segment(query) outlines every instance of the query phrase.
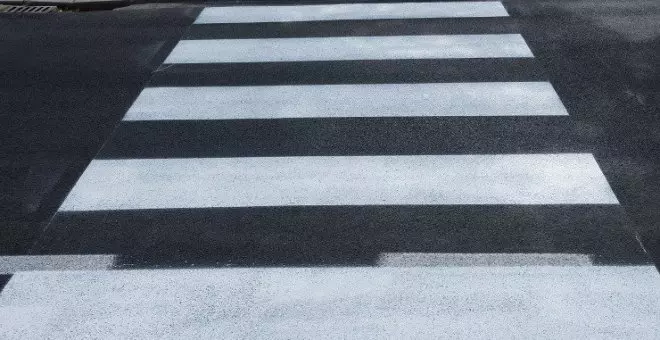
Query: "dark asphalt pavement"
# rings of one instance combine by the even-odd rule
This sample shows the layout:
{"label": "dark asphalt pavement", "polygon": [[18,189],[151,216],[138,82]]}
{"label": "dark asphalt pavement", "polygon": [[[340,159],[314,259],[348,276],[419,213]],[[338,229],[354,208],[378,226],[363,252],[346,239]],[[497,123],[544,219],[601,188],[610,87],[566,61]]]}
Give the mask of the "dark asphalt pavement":
{"label": "dark asphalt pavement", "polygon": [[537,58],[544,67],[572,117],[583,131],[583,136],[591,136],[594,154],[631,221],[630,226],[638,232],[648,251],[654,255],[657,264],[660,258],[660,134],[660,59],[657,53],[660,49],[660,4],[652,1],[592,1],[506,1],[507,8],[520,19],[521,29]]}
{"label": "dark asphalt pavement", "polygon": [[1,15],[0,20],[0,43],[3,47],[0,51],[0,76],[3,80],[0,92],[0,125],[3,131],[0,146],[0,218],[2,222],[2,237],[0,241],[0,255],[26,254],[45,227],[59,205],[89,162],[101,147],[148,79],[151,73],[162,61],[184,30],[194,19],[196,11],[188,9],[170,10],[93,12],[81,14],[67,13],[48,15]]}

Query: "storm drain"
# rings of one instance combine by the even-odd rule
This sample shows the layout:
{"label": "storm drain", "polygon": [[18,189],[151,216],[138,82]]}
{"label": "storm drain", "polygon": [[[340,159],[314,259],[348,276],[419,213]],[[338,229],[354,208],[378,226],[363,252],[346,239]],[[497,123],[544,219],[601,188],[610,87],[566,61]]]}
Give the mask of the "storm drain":
{"label": "storm drain", "polygon": [[32,6],[12,5],[6,6],[0,5],[0,13],[35,13],[33,14],[42,13],[48,13],[55,12],[58,10],[57,6]]}

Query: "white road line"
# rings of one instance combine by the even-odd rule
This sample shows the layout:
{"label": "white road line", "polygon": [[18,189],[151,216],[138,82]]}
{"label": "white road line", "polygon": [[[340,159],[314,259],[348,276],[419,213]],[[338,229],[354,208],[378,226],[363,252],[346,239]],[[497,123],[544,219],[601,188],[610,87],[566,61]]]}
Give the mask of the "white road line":
{"label": "white road line", "polygon": [[71,338],[134,339],[170,338],[183,339],[373,339],[379,338],[410,339],[556,338],[563,339],[598,339],[610,334],[617,338],[654,339],[660,326],[660,291],[657,272],[653,266],[584,266],[574,267],[552,266],[529,266],[525,267],[379,268],[271,268],[144,270],[61,272],[28,272],[15,274],[0,296],[0,332],[4,340],[25,339],[67,339]]}
{"label": "white road line", "polygon": [[440,116],[543,116],[568,114],[550,82],[489,82],[485,83],[384,84],[282,86],[154,87],[144,89],[127,113],[123,120],[201,120],[355,117]]}
{"label": "white road line", "polygon": [[204,158],[168,159],[93,160],[61,207],[60,211],[224,207],[334,205],[406,205],[493,204],[618,204],[617,200],[591,154],[525,154],[521,155],[363,156]]}
{"label": "white road line", "polygon": [[10,256],[0,256],[0,274],[10,274],[23,271],[65,270],[107,270],[113,267],[116,257],[115,255],[108,255],[102,254],[100,255],[32,255]]}
{"label": "white road line", "polygon": [[354,20],[393,19],[439,18],[480,17],[505,17],[509,15],[501,2],[489,1],[476,1],[474,2],[443,2],[419,3],[356,4],[311,5],[289,6],[246,6],[224,7],[209,7],[204,9],[198,17],[194,24],[231,23],[245,23],[309,21]]}
{"label": "white road line", "polygon": [[342,37],[250,39],[182,40],[178,43],[166,60],[165,64],[182,63],[233,63],[256,62],[313,61],[346,60],[426,59],[461,58],[487,58],[534,57],[521,35],[517,34],[487,34],[485,35],[441,35]]}
{"label": "white road line", "polygon": [[377,266],[388,267],[436,267],[473,266],[496,266],[500,267],[505,266],[591,266],[593,263],[590,255],[584,254],[540,253],[380,253],[378,259]]}

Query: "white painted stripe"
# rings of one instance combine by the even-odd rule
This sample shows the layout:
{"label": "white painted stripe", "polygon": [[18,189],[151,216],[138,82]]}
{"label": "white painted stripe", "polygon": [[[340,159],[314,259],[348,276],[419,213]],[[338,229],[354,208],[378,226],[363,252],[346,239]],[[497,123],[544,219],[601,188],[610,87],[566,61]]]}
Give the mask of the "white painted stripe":
{"label": "white painted stripe", "polygon": [[384,84],[283,86],[153,87],[144,89],[127,113],[123,120],[203,120],[354,117],[441,116],[532,116],[569,115],[549,82],[490,82],[485,83]]}
{"label": "white painted stripe", "polygon": [[0,295],[0,330],[3,340],[26,339],[379,339],[505,339],[518,338],[541,339],[600,339],[606,337],[633,339],[656,339],[660,328],[660,277],[653,266],[634,266],[546,267],[529,266],[523,267],[331,268],[268,268],[93,271],[89,272],[28,272],[15,275]]}
{"label": "white painted stripe", "polygon": [[487,34],[485,35],[429,35],[407,36],[370,36],[348,37],[289,38],[255,39],[180,40],[164,63],[230,63],[304,61],[415,59],[534,57],[520,34]]}
{"label": "white painted stripe", "polygon": [[496,266],[500,267],[505,266],[589,266],[593,265],[591,255],[581,254],[543,253],[380,253],[378,259],[378,266],[387,267],[420,267],[439,266],[443,267],[464,266]]}
{"label": "white painted stripe", "polygon": [[115,263],[116,255],[37,255],[15,256],[0,256],[0,274],[10,274],[23,271],[65,270],[104,270],[111,269]]}
{"label": "white painted stripe", "polygon": [[391,19],[442,18],[477,17],[507,17],[508,13],[500,2],[490,1],[477,1],[473,2],[447,2],[413,3],[361,4],[306,5],[290,6],[246,6],[224,7],[209,7],[204,9],[198,17],[194,24],[229,23],[315,21],[348,20]]}
{"label": "white painted stripe", "polygon": [[618,204],[617,200],[591,154],[528,154],[523,155],[363,156],[215,158],[100,160],[93,160],[59,210],[66,211],[176,208],[328,205],[434,205],[457,204]]}

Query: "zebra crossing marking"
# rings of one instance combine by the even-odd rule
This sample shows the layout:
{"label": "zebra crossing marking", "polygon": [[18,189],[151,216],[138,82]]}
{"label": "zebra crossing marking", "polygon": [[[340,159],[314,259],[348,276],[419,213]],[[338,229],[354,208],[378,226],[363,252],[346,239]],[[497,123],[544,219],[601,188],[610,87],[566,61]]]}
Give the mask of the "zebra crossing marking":
{"label": "zebra crossing marking", "polygon": [[569,115],[549,82],[486,82],[480,83],[382,84],[255,86],[181,87],[155,87],[145,88],[124,117],[125,121],[152,120],[211,120],[234,119],[264,119],[338,117],[431,117],[454,116],[553,116]]}
{"label": "zebra crossing marking", "polygon": [[652,266],[550,266],[520,267],[384,268],[252,268],[49,272],[16,273],[0,296],[0,331],[5,339],[80,338],[239,338],[243,339],[306,338],[349,339],[382,338],[508,338],[519,335],[532,338],[602,338],[604,334],[621,334],[634,339],[654,339],[660,324],[660,291],[657,287],[658,273]]}
{"label": "zebra crossing marking", "polygon": [[341,37],[303,38],[232,39],[181,40],[166,59],[164,64],[191,63],[237,63],[260,62],[311,61],[352,60],[426,59],[459,58],[501,58],[534,57],[520,34],[475,34],[469,35],[362,36]]}
{"label": "zebra crossing marking", "polygon": [[309,5],[285,6],[246,6],[224,7],[210,7],[204,8],[196,20],[194,24],[231,23],[254,23],[277,22],[312,21],[359,20],[392,19],[450,18],[471,17],[505,17],[509,14],[500,2],[490,1],[476,1],[472,2],[445,2],[411,3],[359,4]]}
{"label": "zebra crossing marking", "polygon": [[158,159],[93,160],[61,207],[60,211],[224,207],[339,205],[398,205],[549,204],[619,204],[591,154],[527,154],[523,155],[430,155],[408,156],[325,156]]}

